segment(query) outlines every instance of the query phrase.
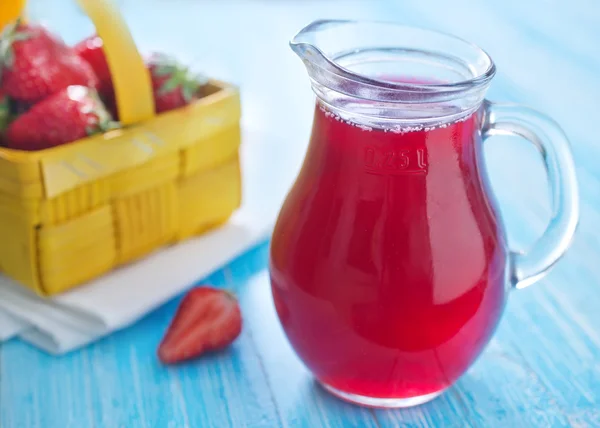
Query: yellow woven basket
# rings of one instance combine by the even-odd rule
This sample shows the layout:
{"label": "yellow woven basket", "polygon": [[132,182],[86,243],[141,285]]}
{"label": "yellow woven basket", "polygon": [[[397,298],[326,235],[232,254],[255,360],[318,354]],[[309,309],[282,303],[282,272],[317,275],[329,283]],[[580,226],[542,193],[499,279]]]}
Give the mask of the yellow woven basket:
{"label": "yellow woven basket", "polygon": [[41,295],[56,294],[79,285],[120,265],[141,257],[158,248],[203,232],[226,221],[239,205],[241,198],[241,183],[238,153],[240,142],[240,94],[233,86],[217,81],[210,81],[207,96],[184,108],[155,116],[150,79],[148,73],[123,20],[110,2],[95,0],[79,0],[80,4],[94,23],[99,36],[103,38],[105,52],[113,77],[121,121],[126,128],[39,152],[23,152],[0,147],[0,271]]}

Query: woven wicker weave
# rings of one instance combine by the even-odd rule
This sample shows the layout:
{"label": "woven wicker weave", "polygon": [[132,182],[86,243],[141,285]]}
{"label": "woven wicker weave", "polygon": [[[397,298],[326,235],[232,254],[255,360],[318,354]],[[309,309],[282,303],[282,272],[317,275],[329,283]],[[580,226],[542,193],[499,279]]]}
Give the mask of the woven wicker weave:
{"label": "woven wicker weave", "polygon": [[237,89],[223,82],[212,81],[207,88],[207,96],[182,109],[155,116],[149,77],[124,23],[107,2],[95,0],[79,0],[104,40],[105,49],[114,78],[120,115],[126,128],[39,152],[22,152],[0,147],[0,271],[43,296],[59,293],[149,253],[158,248],[203,232],[227,220],[241,202],[241,184],[238,154],[240,139],[240,101]]}

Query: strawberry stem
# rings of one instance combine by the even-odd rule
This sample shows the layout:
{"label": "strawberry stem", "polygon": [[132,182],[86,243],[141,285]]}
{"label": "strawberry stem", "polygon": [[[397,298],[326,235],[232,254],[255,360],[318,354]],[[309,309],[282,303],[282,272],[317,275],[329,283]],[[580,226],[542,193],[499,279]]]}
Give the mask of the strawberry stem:
{"label": "strawberry stem", "polygon": [[13,66],[15,58],[14,57],[13,44],[18,41],[24,41],[31,37],[26,31],[19,31],[19,27],[21,26],[21,18],[17,18],[14,22],[6,26],[0,35],[0,80],[2,75],[2,71],[5,67],[9,68]]}
{"label": "strawberry stem", "polygon": [[94,112],[98,119],[97,123],[95,123],[87,127],[86,131],[88,135],[93,135],[100,132],[104,133],[108,131],[121,128],[121,124],[117,121],[114,121],[111,115],[103,103],[99,96],[98,92],[95,90],[89,89],[89,93],[90,97],[94,100]]}

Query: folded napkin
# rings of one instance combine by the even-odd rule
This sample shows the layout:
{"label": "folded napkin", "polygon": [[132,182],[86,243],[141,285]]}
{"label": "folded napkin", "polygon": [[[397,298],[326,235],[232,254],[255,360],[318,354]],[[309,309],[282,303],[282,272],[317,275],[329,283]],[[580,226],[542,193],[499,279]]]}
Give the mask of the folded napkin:
{"label": "folded napkin", "polygon": [[0,309],[0,342],[7,340],[15,336],[21,332],[25,330],[28,325],[24,322],[16,319],[3,312]]}
{"label": "folded napkin", "polygon": [[244,130],[241,158],[244,184],[243,204],[228,223],[218,229],[171,247],[164,248],[137,262],[120,268],[80,287],[49,299],[41,298],[0,274],[0,341],[16,336],[53,354],[61,354],[73,350],[132,323],[245,251],[268,238],[280,205],[300,165],[302,147],[280,144],[285,140],[259,132]]}

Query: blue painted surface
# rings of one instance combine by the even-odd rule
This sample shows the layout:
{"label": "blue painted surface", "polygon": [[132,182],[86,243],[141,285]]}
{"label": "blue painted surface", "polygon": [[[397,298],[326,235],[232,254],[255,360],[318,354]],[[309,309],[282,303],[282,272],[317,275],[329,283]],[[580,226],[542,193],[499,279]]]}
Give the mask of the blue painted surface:
{"label": "blue painted surface", "polygon": [[[374,427],[378,426],[437,427],[600,427],[600,222],[600,149],[597,130],[600,107],[600,3],[596,0],[475,2],[470,0],[352,1],[266,1],[120,0],[141,49],[171,51],[194,62],[209,74],[241,84],[245,123],[294,137],[282,144],[306,144],[312,113],[312,96],[302,66],[286,45],[292,33],[313,19],[326,17],[388,19],[449,31],[482,45],[494,58],[500,70],[490,90],[490,99],[522,102],[552,115],[570,135],[578,168],[582,200],[582,218],[578,236],[569,253],[543,281],[523,291],[513,293],[498,333],[481,358],[453,388],[436,400],[421,407],[400,411],[372,411],[341,403],[316,387],[288,346],[275,317],[264,272],[269,243],[262,244],[202,282],[236,288],[246,317],[244,332],[232,349],[180,367],[164,369],[155,360],[155,349],[179,301],[171,301],[135,325],[82,350],[60,358],[50,357],[16,340],[0,346],[0,426],[4,428],[39,427],[280,427]],[[497,138],[487,144],[489,168],[513,247],[527,247],[542,231],[549,214],[542,166],[533,148],[515,139]],[[31,16],[44,18],[50,25],[60,29],[66,39],[73,42],[91,32],[91,27],[68,0],[30,0]],[[141,18],[142,6],[148,15]]]}

